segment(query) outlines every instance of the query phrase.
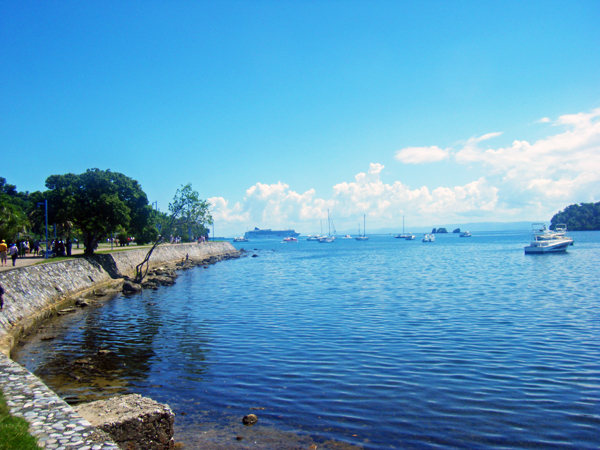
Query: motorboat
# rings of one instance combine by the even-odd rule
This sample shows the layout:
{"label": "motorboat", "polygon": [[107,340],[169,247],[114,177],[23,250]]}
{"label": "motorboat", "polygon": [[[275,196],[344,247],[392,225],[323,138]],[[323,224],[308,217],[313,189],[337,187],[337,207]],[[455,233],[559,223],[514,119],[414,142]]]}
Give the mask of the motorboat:
{"label": "motorboat", "polygon": [[284,238],[283,241],[284,242],[298,242],[297,238],[288,236],[289,237]]}
{"label": "motorboat", "polygon": [[425,234],[423,238],[422,237],[422,242],[435,242],[435,235],[433,234]]}
{"label": "motorboat", "polygon": [[336,237],[334,236],[322,236],[319,240],[320,243],[332,243],[335,241]]}
{"label": "motorboat", "polygon": [[472,237],[471,233],[469,231],[465,231],[460,233],[460,237]]}
{"label": "motorboat", "polygon": [[351,236],[347,234],[348,235],[346,235],[341,239],[352,239],[352,238]]}
{"label": "motorboat", "polygon": [[309,241],[318,241],[321,236],[319,235],[309,235],[306,240]]}
{"label": "motorboat", "polygon": [[415,240],[416,236],[409,233],[409,234],[406,235],[404,239],[407,240]]}
{"label": "motorboat", "polygon": [[[535,224],[538,228],[533,231],[537,232],[538,240],[548,240],[560,238],[565,237],[567,230],[567,224],[557,224],[554,229],[555,230],[550,230],[546,228],[545,224]],[[541,225],[541,227],[538,226]]]}
{"label": "motorboat", "polygon": [[235,237],[233,240],[233,242],[249,242],[249,240],[247,238],[243,237]]}
{"label": "motorboat", "polygon": [[573,238],[566,236],[566,224],[561,224],[557,225],[554,230],[548,230],[544,223],[533,223],[532,228],[533,237],[529,246],[524,247],[525,254],[536,254],[565,252],[569,246],[573,244]]}

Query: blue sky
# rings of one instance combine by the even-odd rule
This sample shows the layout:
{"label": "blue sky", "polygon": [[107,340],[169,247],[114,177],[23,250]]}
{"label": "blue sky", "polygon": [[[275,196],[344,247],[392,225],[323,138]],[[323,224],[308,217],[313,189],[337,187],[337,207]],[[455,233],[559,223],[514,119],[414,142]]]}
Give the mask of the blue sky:
{"label": "blue sky", "polygon": [[44,180],[51,174],[78,173],[94,167],[121,172],[139,181],[151,200],[165,211],[177,188],[189,182],[212,205],[218,235],[237,235],[254,226],[271,228],[292,227],[305,234],[316,231],[330,208],[338,229],[355,228],[364,213],[370,229],[401,224],[403,214],[413,226],[439,226],[462,222],[547,220],[570,203],[600,201],[600,1],[536,1],[524,2],[280,1],[0,2],[0,144],[3,176],[20,190],[44,190]]}

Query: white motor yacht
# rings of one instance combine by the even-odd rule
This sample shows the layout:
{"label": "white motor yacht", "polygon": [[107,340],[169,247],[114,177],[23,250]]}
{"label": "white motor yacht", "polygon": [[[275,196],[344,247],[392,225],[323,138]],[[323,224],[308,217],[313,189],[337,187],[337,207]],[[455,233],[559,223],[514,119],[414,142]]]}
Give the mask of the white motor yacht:
{"label": "white motor yacht", "polygon": [[422,237],[422,242],[435,242],[435,235],[433,234],[425,234],[423,238]]}
{"label": "white motor yacht", "polygon": [[547,230],[545,224],[541,223],[534,223],[532,226],[533,238],[529,246],[524,247],[525,254],[554,253],[565,252],[569,246],[573,244],[573,239],[565,235],[567,231],[564,223],[557,226],[555,231]]}

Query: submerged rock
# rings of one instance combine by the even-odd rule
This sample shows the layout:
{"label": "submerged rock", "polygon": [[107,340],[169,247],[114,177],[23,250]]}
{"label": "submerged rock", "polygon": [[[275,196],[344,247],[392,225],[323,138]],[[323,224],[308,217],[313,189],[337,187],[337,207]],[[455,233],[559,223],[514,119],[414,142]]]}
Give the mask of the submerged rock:
{"label": "submerged rock", "polygon": [[245,426],[251,426],[257,423],[258,421],[258,417],[254,414],[250,414],[243,417],[242,422]]}

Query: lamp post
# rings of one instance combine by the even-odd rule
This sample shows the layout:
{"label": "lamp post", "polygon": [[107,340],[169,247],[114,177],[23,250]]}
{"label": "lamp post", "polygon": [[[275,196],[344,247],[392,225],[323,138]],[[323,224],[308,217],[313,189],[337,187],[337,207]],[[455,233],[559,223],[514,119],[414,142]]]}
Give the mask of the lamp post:
{"label": "lamp post", "polygon": [[48,249],[49,251],[48,242],[48,214],[47,199],[42,203],[38,203],[38,207],[39,206],[43,204],[45,205],[45,230],[46,244],[45,259],[49,258],[48,257]]}

